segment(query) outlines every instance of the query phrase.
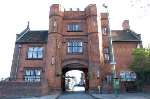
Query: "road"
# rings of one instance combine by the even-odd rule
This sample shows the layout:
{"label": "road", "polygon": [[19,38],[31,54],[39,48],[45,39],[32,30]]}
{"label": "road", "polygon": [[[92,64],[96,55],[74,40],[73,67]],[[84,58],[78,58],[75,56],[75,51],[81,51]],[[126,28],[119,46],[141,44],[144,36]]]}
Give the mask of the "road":
{"label": "road", "polygon": [[73,93],[65,93],[59,96],[58,99],[95,99],[93,97],[83,92],[75,92]]}

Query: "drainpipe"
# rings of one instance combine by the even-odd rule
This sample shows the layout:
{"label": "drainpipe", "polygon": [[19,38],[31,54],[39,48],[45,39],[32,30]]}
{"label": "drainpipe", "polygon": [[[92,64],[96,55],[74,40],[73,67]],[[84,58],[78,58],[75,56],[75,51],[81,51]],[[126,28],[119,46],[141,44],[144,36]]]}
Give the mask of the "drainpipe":
{"label": "drainpipe", "polygon": [[115,60],[113,48],[112,41],[112,35],[110,25],[110,20],[109,15],[108,6],[104,4],[103,3],[103,7],[107,10],[108,17],[108,21],[109,33],[109,45],[110,55],[110,59],[111,59],[110,63],[112,66],[113,82],[113,88],[115,96],[118,96],[118,88],[114,87],[117,86],[119,86],[118,82],[119,84],[118,80],[119,81],[116,77],[116,68],[115,64],[116,66],[116,61]]}

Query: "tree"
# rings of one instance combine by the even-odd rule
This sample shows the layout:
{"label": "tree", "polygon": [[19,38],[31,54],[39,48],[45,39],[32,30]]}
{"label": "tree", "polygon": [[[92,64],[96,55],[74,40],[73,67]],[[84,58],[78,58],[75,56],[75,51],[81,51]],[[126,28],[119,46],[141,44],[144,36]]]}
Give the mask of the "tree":
{"label": "tree", "polygon": [[142,89],[143,85],[146,84],[150,84],[150,48],[136,48],[138,49],[134,49],[133,54],[133,61],[131,65],[130,64],[130,69],[134,71],[137,75],[137,85],[141,87],[139,88]]}

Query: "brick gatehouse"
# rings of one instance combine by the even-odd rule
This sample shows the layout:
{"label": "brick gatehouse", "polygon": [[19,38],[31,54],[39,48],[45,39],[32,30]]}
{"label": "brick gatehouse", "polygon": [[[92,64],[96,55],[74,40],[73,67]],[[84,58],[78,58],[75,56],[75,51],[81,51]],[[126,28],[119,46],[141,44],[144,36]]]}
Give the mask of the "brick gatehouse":
{"label": "brick gatehouse", "polygon": [[[95,4],[91,4],[86,7],[84,11],[80,11],[80,8],[75,11],[71,10],[67,11],[61,8],[60,4],[54,4],[50,6],[49,21],[49,30],[38,30],[34,31],[30,30],[29,26],[23,31],[19,34],[17,34],[15,45],[14,54],[12,65],[11,72],[9,80],[5,82],[1,88],[3,89],[0,94],[1,95],[11,94],[12,95],[17,93],[25,95],[32,95],[30,94],[39,95],[47,94],[50,92],[55,91],[59,91],[64,90],[64,75],[67,71],[74,70],[79,70],[84,72],[86,82],[85,87],[86,91],[90,91],[97,90],[100,85],[103,90],[111,92],[112,88],[111,86],[112,72],[110,62],[111,61],[109,47],[109,28],[108,13],[101,13],[97,12],[97,8]],[[134,73],[130,71],[128,67],[132,61],[132,49],[142,46],[141,41],[140,35],[131,30],[129,24],[129,20],[124,20],[122,24],[123,30],[111,30],[112,34],[113,46],[116,64],[116,71],[117,77],[124,77],[124,75]],[[128,81],[132,81],[132,77],[128,77]]]}

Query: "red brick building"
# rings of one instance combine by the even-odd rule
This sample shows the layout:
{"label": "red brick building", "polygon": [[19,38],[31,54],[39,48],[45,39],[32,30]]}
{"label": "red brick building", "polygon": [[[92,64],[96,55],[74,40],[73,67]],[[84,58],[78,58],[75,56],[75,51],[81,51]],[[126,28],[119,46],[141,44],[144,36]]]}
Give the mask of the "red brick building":
{"label": "red brick building", "polygon": [[[47,93],[53,90],[64,90],[64,76],[67,71],[74,70],[80,70],[84,72],[86,83],[86,90],[97,90],[99,85],[103,87],[104,90],[109,90],[109,85],[111,81],[112,77],[112,72],[110,63],[111,59],[110,60],[109,41],[109,28],[108,13],[101,13],[97,12],[96,4],[91,4],[86,7],[84,11],[80,11],[78,8],[75,12],[70,9],[70,11],[65,11],[61,6],[57,4],[53,4],[50,8],[49,19],[49,30],[41,31],[40,30],[34,31],[30,30],[29,25],[25,30],[19,34],[17,34],[16,43],[14,53],[10,78],[12,82],[24,82],[28,83],[32,82],[37,83],[41,83],[40,89],[41,89],[43,93]],[[113,46],[116,64],[116,73],[118,77],[124,77],[125,71],[129,70],[128,66],[132,63],[132,50],[137,47],[141,45],[141,40],[140,35],[131,30],[129,25],[129,21],[125,20],[122,25],[124,30],[111,30],[112,34]]]}

